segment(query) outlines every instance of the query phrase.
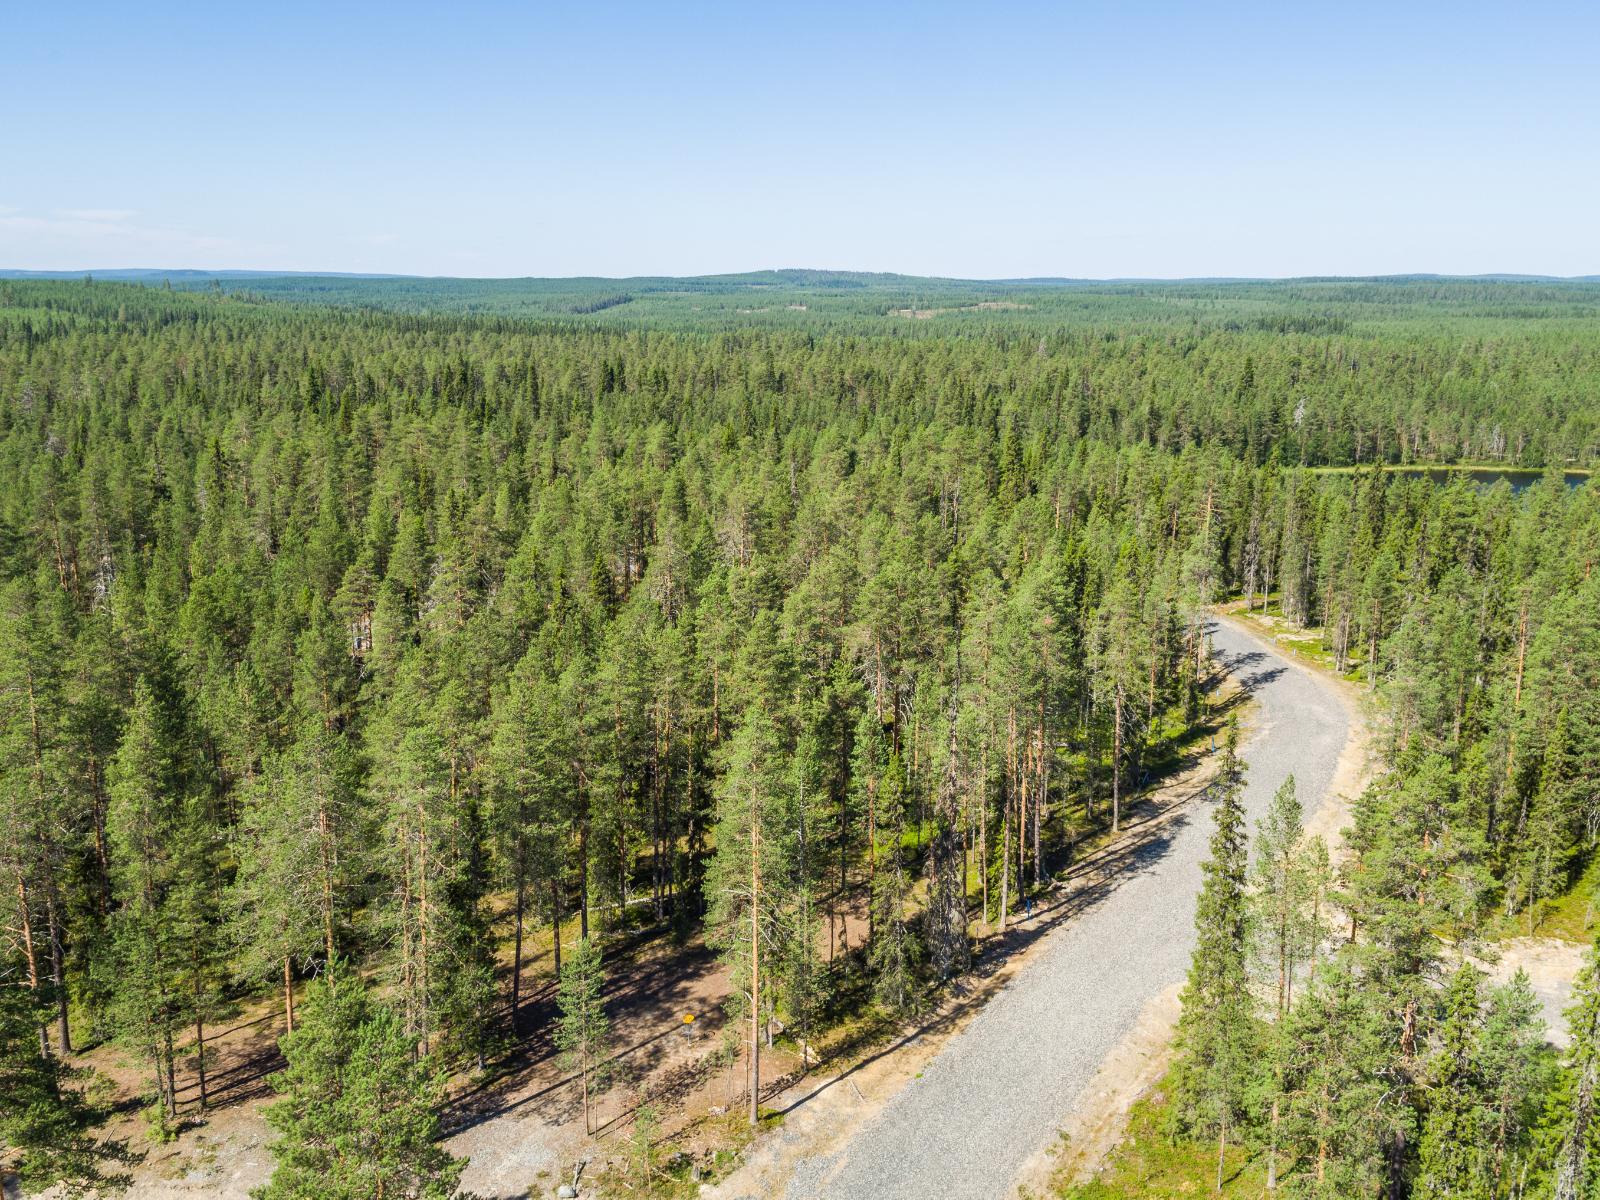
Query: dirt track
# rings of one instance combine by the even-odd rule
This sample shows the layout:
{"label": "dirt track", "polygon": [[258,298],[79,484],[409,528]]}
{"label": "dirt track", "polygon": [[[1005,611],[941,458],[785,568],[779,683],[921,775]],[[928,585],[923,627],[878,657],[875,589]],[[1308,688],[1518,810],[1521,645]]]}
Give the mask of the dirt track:
{"label": "dirt track", "polygon": [[[773,1195],[780,1172],[791,1200],[819,1197],[991,1198],[1007,1194],[1023,1174],[1030,1174],[1080,1107],[1105,1059],[1135,1031],[1142,1012],[1183,978],[1193,941],[1193,911],[1210,829],[1209,806],[1197,798],[1153,827],[1120,843],[1091,886],[1075,890],[1069,915],[1050,932],[1024,969],[842,1145],[823,1150],[797,1141],[785,1155],[786,1132],[778,1132],[760,1181],[742,1173],[718,1191],[721,1196]],[[1309,815],[1317,810],[1334,782],[1353,722],[1346,697],[1330,680],[1301,667],[1235,624],[1221,620],[1213,631],[1216,649],[1259,707],[1243,753],[1250,767],[1245,800],[1252,825],[1284,777],[1293,772]]]}

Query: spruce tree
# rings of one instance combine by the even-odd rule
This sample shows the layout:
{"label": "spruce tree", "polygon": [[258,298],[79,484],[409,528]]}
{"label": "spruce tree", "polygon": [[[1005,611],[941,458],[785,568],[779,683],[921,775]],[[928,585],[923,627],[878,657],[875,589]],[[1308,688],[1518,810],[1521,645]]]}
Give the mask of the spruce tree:
{"label": "spruce tree", "polygon": [[1589,1200],[1600,1180],[1596,1164],[1600,1151],[1600,1121],[1596,1121],[1596,1106],[1600,1091],[1600,941],[1596,942],[1574,986],[1574,1002],[1567,1012],[1570,1045],[1565,1057],[1563,1085],[1553,1103],[1556,1110],[1550,1123],[1554,1125],[1559,1140],[1555,1153],[1554,1200]]}
{"label": "spruce tree", "polygon": [[4,986],[0,988],[0,1124],[0,1183],[12,1172],[29,1191],[43,1191],[59,1184],[73,1194],[98,1182],[104,1150],[87,1132],[98,1116],[70,1084],[67,1070],[57,1056],[41,1052],[38,1039],[40,1009],[33,995],[22,987]]}
{"label": "spruce tree", "polygon": [[922,948],[908,907],[913,880],[907,860],[907,779],[898,750],[891,750],[878,791],[878,809],[884,843],[872,889],[873,935],[868,951],[874,977],[874,990],[879,1002],[898,1014],[911,1011],[917,999],[917,977]]}
{"label": "spruce tree", "polygon": [[1421,1131],[1416,1195],[1428,1197],[1492,1198],[1493,1184],[1489,1142],[1491,1113],[1485,1105],[1485,1089],[1479,1064],[1480,973],[1469,964],[1463,964],[1449,979],[1443,999],[1444,1014],[1439,1033],[1441,1045],[1432,1065],[1432,1078],[1426,1117]]}
{"label": "spruce tree", "polygon": [[1211,785],[1215,825],[1195,916],[1197,940],[1181,1001],[1175,1069],[1175,1116],[1186,1130],[1215,1134],[1218,1147],[1216,1186],[1221,1191],[1227,1141],[1243,1120],[1259,1046],[1248,976],[1249,905],[1246,892],[1248,861],[1242,794],[1245,767],[1237,755],[1237,725],[1230,723],[1218,774]]}

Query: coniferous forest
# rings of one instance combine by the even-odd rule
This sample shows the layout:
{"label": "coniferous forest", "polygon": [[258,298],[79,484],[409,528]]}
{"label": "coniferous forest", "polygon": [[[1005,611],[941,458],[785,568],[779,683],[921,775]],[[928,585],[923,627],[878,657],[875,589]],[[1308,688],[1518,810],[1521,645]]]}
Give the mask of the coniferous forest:
{"label": "coniferous forest", "polygon": [[[701,281],[148,280],[0,280],[0,1164],[33,1189],[62,1179],[110,1189],[136,1146],[107,1140],[112,1113],[137,1107],[151,1142],[206,1119],[218,1094],[213,1038],[249,1011],[282,1035],[268,1110],[278,1167],[266,1197],[451,1196],[463,1168],[438,1142],[450,1097],[536,1042],[562,1054],[588,1126],[612,1056],[606,969],[638,944],[717,955],[726,968],[725,1045],[741,1119],[760,1120],[773,1038],[803,1047],[866,1013],[903,1021],[928,1011],[1086,848],[1118,835],[1152,780],[1215,730],[1214,824],[1163,1136],[1226,1156],[1248,1145],[1286,1196],[1600,1197],[1600,961],[1577,980],[1566,1050],[1554,1052],[1526,977],[1494,984],[1467,960],[1573,910],[1583,937],[1600,820],[1600,576],[1600,285],[1423,280],[1048,287],[784,273]],[[1247,768],[1217,709],[1208,623],[1224,603],[1304,629],[1324,667],[1362,688],[1371,715],[1373,780],[1355,801],[1342,855],[1307,834],[1292,781],[1254,829],[1236,800]],[[136,1095],[108,1096],[83,1054],[108,1048],[137,1078]],[[1506,479],[1417,467],[1521,469]]]}

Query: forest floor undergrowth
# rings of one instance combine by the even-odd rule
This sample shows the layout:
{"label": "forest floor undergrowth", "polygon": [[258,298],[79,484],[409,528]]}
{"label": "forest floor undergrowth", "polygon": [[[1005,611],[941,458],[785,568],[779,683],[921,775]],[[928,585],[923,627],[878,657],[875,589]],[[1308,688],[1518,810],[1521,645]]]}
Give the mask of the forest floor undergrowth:
{"label": "forest floor undergrowth", "polygon": [[1225,1156],[1222,1192],[1216,1190],[1216,1145],[1173,1141],[1163,1132],[1167,1114],[1166,1072],[1163,1068],[1126,1115],[1120,1143],[1102,1171],[1092,1178],[1063,1186],[1056,1194],[1063,1200],[1172,1200],[1219,1195],[1225,1200],[1255,1200],[1271,1195],[1266,1186],[1265,1155],[1251,1147],[1229,1147]]}
{"label": "forest floor undergrowth", "polygon": [[[443,1120],[448,1150],[469,1159],[462,1189],[485,1200],[551,1194],[581,1160],[589,1177],[619,1164],[638,1106],[647,1103],[662,1113],[662,1132],[689,1156],[715,1156],[720,1148],[737,1142],[742,1131],[721,1128],[741,1072],[718,1068],[727,972],[700,940],[679,946],[659,931],[620,939],[609,962],[608,1006],[615,1047],[612,1084],[593,1101],[594,1138],[586,1138],[577,1077],[563,1068],[549,1036],[555,1012],[550,937],[530,941],[520,1025],[529,1032],[483,1072],[455,1078]],[[192,1064],[178,1080],[183,1125],[170,1143],[149,1140],[138,1099],[150,1084],[144,1072],[114,1046],[98,1046],[77,1058],[111,1085],[116,1109],[102,1136],[125,1144],[133,1156],[129,1196],[144,1200],[172,1200],[200,1196],[242,1200],[272,1176],[271,1131],[261,1111],[273,1093],[267,1078],[283,1065],[277,1042],[283,1031],[282,1005],[274,998],[257,1001],[223,1029],[207,1035],[211,1107],[201,1115]],[[796,1069],[799,1059],[780,1044],[766,1058],[774,1080]]]}

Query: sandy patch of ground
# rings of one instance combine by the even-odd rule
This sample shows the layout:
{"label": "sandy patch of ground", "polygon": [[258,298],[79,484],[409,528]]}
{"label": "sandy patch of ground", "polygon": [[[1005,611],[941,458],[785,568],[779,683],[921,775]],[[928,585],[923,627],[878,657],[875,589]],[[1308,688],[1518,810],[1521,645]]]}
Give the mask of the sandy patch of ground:
{"label": "sandy patch of ground", "polygon": [[[609,950],[607,1008],[612,1021],[614,1084],[593,1102],[595,1137],[585,1137],[578,1078],[562,1068],[549,1037],[555,1014],[549,939],[531,939],[521,1023],[524,1036],[484,1079],[457,1078],[443,1117],[447,1149],[470,1160],[461,1185],[474,1195],[501,1200],[551,1192],[581,1158],[591,1160],[585,1177],[620,1159],[639,1104],[650,1103],[659,1110],[662,1133],[693,1149],[705,1140],[692,1127],[737,1099],[743,1070],[717,1069],[727,973],[701,942],[677,947],[664,936],[633,935]],[[179,1095],[186,1127],[172,1143],[153,1145],[145,1133],[137,1099],[150,1084],[142,1067],[112,1045],[75,1057],[111,1081],[119,1110],[102,1134],[123,1143],[135,1158],[126,1195],[137,1200],[242,1200],[269,1180],[275,1163],[269,1149],[275,1136],[260,1112],[272,1095],[268,1077],[283,1065],[277,1047],[283,1019],[275,997],[258,1001],[226,1028],[208,1032],[212,1107],[199,1115],[192,1064],[180,1068]],[[799,1065],[781,1046],[763,1054],[764,1074],[776,1081]],[[694,1013],[693,1038],[684,1033],[683,1014]]]}
{"label": "sandy patch of ground", "polygon": [[1523,937],[1510,939],[1497,945],[1498,961],[1473,960],[1496,984],[1508,982],[1519,968],[1526,972],[1534,992],[1540,1002],[1547,1028],[1547,1040],[1563,1050],[1571,1043],[1563,1012],[1571,1004],[1574,982],[1583,965],[1587,950],[1585,946],[1560,939]]}
{"label": "sandy patch of ground", "polygon": [[1030,303],[1011,301],[983,301],[969,305],[932,308],[906,308],[891,310],[889,315],[920,320],[927,320],[943,314],[955,312],[988,311],[1003,311],[1027,309],[1033,307]]}
{"label": "sandy patch of ground", "polygon": [[[696,1128],[738,1102],[744,1079],[742,1059],[725,1067],[718,1062],[727,986],[725,969],[702,943],[679,948],[662,939],[642,946],[618,948],[609,981],[607,1007],[612,1019],[613,1083],[592,1105],[595,1135],[585,1136],[579,1078],[562,1067],[549,1038],[555,1015],[552,989],[545,985],[525,1010],[522,1024],[533,1033],[500,1077],[458,1095],[445,1117],[448,1149],[470,1159],[461,1186],[472,1194],[504,1200],[552,1191],[583,1160],[586,1179],[621,1164],[636,1111],[645,1103],[657,1108],[661,1136],[696,1154],[705,1140]],[[774,1081],[799,1068],[794,1056],[779,1046],[763,1052],[763,1077]],[[687,1012],[697,1017],[686,1033],[682,1018]]]}

